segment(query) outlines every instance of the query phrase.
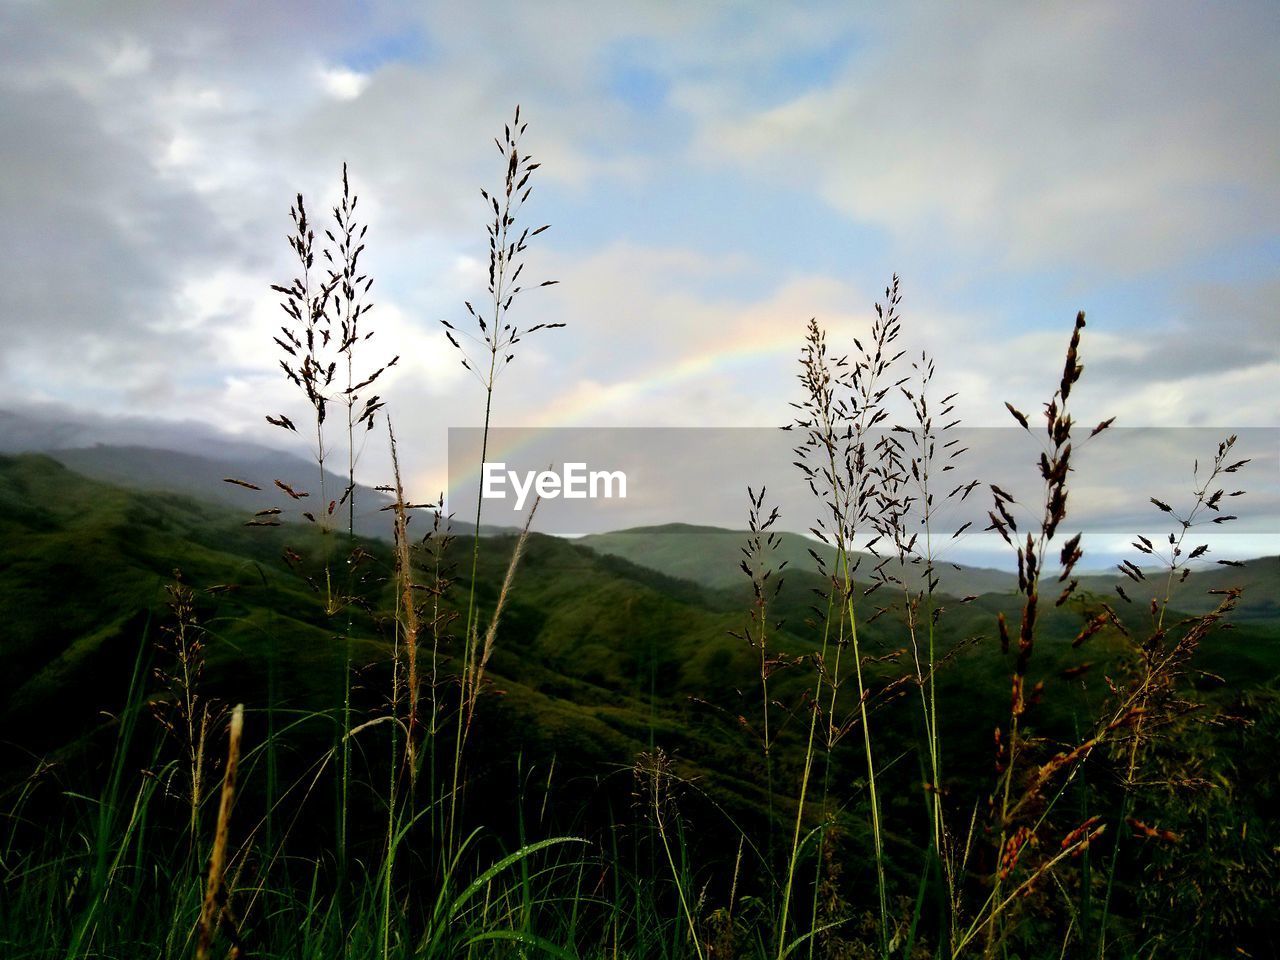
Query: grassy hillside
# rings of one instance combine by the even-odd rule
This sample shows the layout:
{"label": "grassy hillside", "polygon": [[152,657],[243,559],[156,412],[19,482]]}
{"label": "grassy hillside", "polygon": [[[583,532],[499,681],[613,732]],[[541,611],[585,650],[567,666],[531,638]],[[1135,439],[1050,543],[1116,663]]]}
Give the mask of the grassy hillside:
{"label": "grassy hillside", "polygon": [[1145,568],[1146,581],[1136,582],[1117,571],[1108,575],[1088,575],[1080,578],[1081,588],[1100,594],[1116,595],[1114,586],[1118,583],[1134,605],[1146,607],[1152,599],[1163,600],[1167,593],[1176,608],[1190,614],[1205,613],[1216,605],[1217,595],[1210,591],[1239,587],[1245,590],[1234,617],[1238,621],[1263,625],[1280,623],[1280,555],[1246,561],[1239,567],[1211,564],[1197,569],[1184,582],[1175,577],[1171,582],[1167,572]]}
{"label": "grassy hillside", "polygon": [[[253,663],[264,647],[256,637],[268,603],[275,627],[271,642],[302,649],[317,630],[312,590],[280,565],[281,538],[276,531],[244,528],[240,516],[177,495],[128,491],[82,477],[45,456],[0,457],[0,606],[7,612],[3,652],[10,667],[0,679],[0,691],[11,727],[35,743],[47,745],[118,705],[136,660],[165,614],[164,588],[178,576],[219,598],[217,608],[208,609],[221,640],[212,655],[229,659],[236,650]],[[315,533],[301,528],[291,532],[298,542],[315,544]],[[310,685],[313,675],[302,673],[298,682]]]}
{"label": "grassy hillside", "polygon": [[[130,489],[162,492],[190,497],[198,501],[242,512],[270,507],[288,508],[293,505],[285,493],[274,485],[277,479],[303,490],[317,492],[318,472],[315,465],[299,458],[263,450],[253,455],[240,454],[202,455],[142,446],[97,445],[50,451],[47,455],[81,475]],[[358,485],[356,531],[366,536],[387,536],[387,516],[378,511],[391,500],[386,494]],[[348,480],[327,470],[325,484],[334,497],[340,496]],[[223,481],[227,477],[248,481],[263,488],[258,493]]]}
{"label": "grassy hillside", "polygon": [[[247,528],[237,514],[175,496],[133,492],[84,478],[42,456],[0,459],[0,604],[9,614],[2,650],[9,667],[0,679],[6,725],[31,750],[56,746],[119,706],[138,655],[146,656],[166,615],[164,589],[178,573],[201,594],[200,613],[209,631],[210,689],[253,703],[274,696],[285,709],[329,710],[340,695],[345,648],[335,636],[350,634],[357,669],[382,670],[391,658],[389,574],[392,560],[386,545],[367,540],[366,606],[339,624],[324,616],[314,587],[280,560],[285,547],[313,556],[344,549],[307,527]],[[741,773],[756,766],[748,740],[733,732],[731,718],[752,708],[759,673],[755,652],[736,636],[748,622],[734,555],[743,535],[710,528],[660,528],[571,541],[534,536],[527,547],[492,662],[491,708],[522,732],[510,745],[546,756],[560,752],[585,769],[629,764],[637,752],[658,743],[718,780],[749,782]],[[961,692],[956,723],[992,723],[1001,713],[1009,668],[995,641],[995,614],[1017,615],[1015,601],[992,595],[967,605],[945,597],[943,648],[977,637],[939,676],[945,688]],[[1085,661],[1105,666],[1121,649],[1119,635],[1105,631],[1081,651],[1070,646],[1089,601],[1047,612],[1036,679],[1071,690],[1071,697],[1052,700],[1042,722],[1069,724],[1083,685],[1059,680],[1060,674]],[[1203,650],[1206,667],[1235,681],[1266,682],[1280,670],[1274,621],[1253,617]],[[790,573],[773,607],[782,627],[770,641],[781,655],[811,655],[818,640],[805,623],[821,580],[801,570]],[[515,539],[498,535],[484,543],[478,591],[491,604]],[[890,613],[864,629],[863,646],[876,657],[904,650],[907,640],[900,614]],[[779,670],[775,682],[778,698],[803,695],[803,670]],[[695,566],[706,580],[717,566],[727,567],[726,589],[709,589],[677,576]],[[887,679],[904,671],[908,657],[900,652],[895,661],[869,668]],[[1188,607],[1208,602],[1198,577],[1183,587]],[[647,561],[643,566],[597,549],[612,543]],[[1141,611],[1127,609],[1112,594],[1110,601],[1140,630]],[[802,538],[783,537],[783,554],[804,550]],[[1245,571],[1250,581],[1273,568],[1262,560]],[[673,576],[648,568],[670,556]],[[458,643],[450,638],[441,653],[452,658]],[[1212,585],[1240,570],[1214,575]]]}
{"label": "grassy hillside", "polygon": [[[1167,592],[1176,608],[1190,615],[1208,612],[1219,602],[1211,591],[1240,586],[1245,591],[1235,614],[1237,620],[1261,625],[1280,624],[1280,556],[1246,560],[1240,568],[1201,561],[1189,579],[1170,583],[1166,572],[1146,567],[1146,582],[1137,583],[1118,572],[1080,575],[1080,590],[1112,599],[1108,602],[1123,603],[1114,589],[1118,583],[1134,605],[1145,609],[1153,597],[1163,600]],[[748,533],[713,527],[675,523],[584,536],[575,541],[594,550],[720,590],[740,592],[746,580],[738,566]],[[1006,571],[945,563],[938,565],[939,590],[953,597],[1012,593],[1015,587],[1015,577]],[[777,563],[787,562],[791,575],[816,572],[818,565],[809,551],[814,550],[831,569],[836,555],[834,549],[808,537],[786,533],[778,535]],[[854,560],[869,570],[874,562],[867,554],[853,554]],[[1056,572],[1050,576],[1046,592],[1057,591]],[[920,589],[922,575],[907,578],[913,589]]]}
{"label": "grassy hillside", "polygon": [[[164,590],[177,574],[199,592],[199,615],[208,632],[209,691],[263,706],[269,695],[284,710],[330,710],[341,695],[345,648],[336,635],[351,635],[356,671],[366,671],[370,689],[392,659],[390,550],[379,541],[365,541],[364,609],[345,610],[340,623],[324,616],[315,588],[280,559],[285,547],[310,557],[345,554],[346,547],[308,527],[246,528],[238,514],[176,496],[129,491],[81,477],[44,456],[0,457],[0,599],[9,624],[0,649],[10,667],[0,680],[7,738],[30,752],[59,747],[120,709],[139,656],[149,660],[159,627],[168,620]],[[703,589],[551,537],[535,537],[528,546],[491,668],[490,707],[524,734],[511,746],[549,756],[560,751],[583,767],[627,764],[657,737],[694,763],[719,759],[725,771],[741,762],[687,732],[691,695],[732,700],[734,686],[750,680],[750,650],[728,635],[744,617]],[[483,549],[478,592],[490,605],[515,539],[495,536]],[[441,650],[448,666],[458,642],[451,637]],[[361,694],[373,705],[383,694],[372,688]],[[791,638],[797,653],[812,646]]]}
{"label": "grassy hillside", "polygon": [[[738,564],[747,533],[714,527],[674,523],[585,536],[576,541],[599,552],[623,557],[629,561],[718,589],[739,587],[744,580]],[[1014,588],[1014,577],[1000,570],[944,564],[939,567],[940,589],[951,595],[959,597],[989,593],[1010,593]],[[835,549],[809,537],[781,532],[775,557],[779,564],[785,561],[791,570],[816,572],[819,566],[809,551],[817,552],[829,570],[834,569]],[[859,558],[868,570],[873,560],[867,554],[855,554],[855,563]],[[911,582],[914,589],[923,580],[920,574]]]}
{"label": "grassy hillside", "polygon": [[[202,696],[246,704],[254,750],[241,801],[244,820],[287,831],[297,858],[377,858],[386,816],[377,788],[387,780],[385,726],[398,642],[392,551],[384,540],[356,540],[307,525],[246,528],[243,514],[175,496],[126,490],[80,476],[45,456],[0,457],[0,606],[4,611],[0,795],[20,804],[35,795],[50,811],[111,786],[120,763],[172,777],[172,745],[148,713],[127,714],[131,682],[155,703],[169,696],[155,672],[168,664],[162,638],[175,621],[164,590],[178,575],[193,591],[206,662]],[[544,834],[581,834],[614,849],[609,862],[637,872],[632,896],[660,924],[677,916],[650,811],[636,798],[644,777],[632,771],[665,756],[679,813],[678,856],[709,871],[689,876],[720,897],[748,838],[761,864],[773,864],[795,821],[829,831],[851,863],[864,862],[869,844],[857,696],[846,679],[830,752],[822,748],[805,814],[797,821],[797,786],[804,779],[815,669],[834,670],[835,649],[821,660],[822,580],[798,563],[769,605],[771,752],[761,754],[760,651],[739,636],[750,624],[735,554],[743,536],[732,531],[681,528],[613,535],[648,564],[557,537],[530,536],[516,572],[476,713],[464,817],[490,840],[481,857],[516,848],[535,822]],[[869,723],[877,737],[889,887],[907,903],[920,882],[909,866],[923,857],[921,689],[911,678],[928,631],[909,632],[899,600],[879,592],[857,599]],[[1008,716],[1014,649],[1001,651],[997,615],[1018,623],[1018,597],[989,593],[969,602],[937,596],[938,720],[943,733],[948,809],[962,822],[990,796],[993,728]],[[1120,603],[1108,584],[1091,584],[1067,604],[1043,608],[1026,688],[1036,690],[1022,733],[1043,757],[1089,728],[1115,679],[1135,667],[1134,641],[1109,625],[1077,647],[1072,640],[1105,601],[1116,608],[1133,637],[1143,637],[1145,609]],[[1280,630],[1263,605],[1232,630],[1209,634],[1195,656],[1202,697],[1247,723],[1271,723],[1270,686],[1280,674]],[[1204,729],[1166,762],[1183,770],[1198,749],[1197,776],[1223,778],[1258,761],[1232,723]],[[423,698],[455,703],[462,623],[449,623],[432,658],[428,628],[422,635]],[[335,841],[340,779],[325,774],[342,754],[341,719],[347,692],[356,724],[375,724],[351,752],[352,820],[344,846]],[[475,584],[479,610],[490,616],[517,537],[499,534],[483,539]],[[1256,814],[1275,776],[1264,771],[1251,784],[1213,801],[1238,803],[1253,838],[1243,864],[1268,837]],[[350,582],[353,601],[326,615],[318,574],[326,558],[339,571],[355,550],[361,557]],[[445,614],[465,610],[471,542],[463,539],[445,557],[456,578],[441,600]],[[1188,606],[1235,573],[1265,593],[1269,561],[1184,584]],[[768,894],[781,880],[765,868],[741,876],[737,892]],[[1090,803],[1113,803],[1113,769],[1100,760]],[[729,568],[720,588],[683,578],[691,563],[704,573],[723,561]],[[1125,865],[1116,884],[1131,911],[1140,874]],[[447,783],[447,757],[431,754],[422,776]],[[870,896],[867,871],[854,872],[842,896]],[[428,856],[437,825],[417,830],[416,856]],[[73,841],[94,849],[104,836],[77,826]],[[671,570],[651,569],[655,550],[670,550]],[[784,550],[794,553],[804,541],[786,537]],[[153,816],[171,819],[175,808],[162,805]]]}

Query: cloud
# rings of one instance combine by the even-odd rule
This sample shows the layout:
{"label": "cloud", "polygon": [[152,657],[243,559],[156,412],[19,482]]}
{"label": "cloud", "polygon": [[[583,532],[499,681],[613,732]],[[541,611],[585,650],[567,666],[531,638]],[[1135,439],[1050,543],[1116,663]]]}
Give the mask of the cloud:
{"label": "cloud", "polygon": [[159,176],[137,176],[151,164],[137,144],[105,127],[103,118],[68,90],[31,91],[6,103],[7,134],[0,145],[0,163],[7,173],[0,184],[0,204],[6,212],[0,223],[0,240],[7,253],[0,261],[0,286],[5,290],[6,332],[1,360],[11,365],[13,357],[35,347],[47,359],[73,368],[91,361],[105,374],[123,374],[154,356],[193,348],[183,331],[164,324],[173,279],[228,253],[227,239],[196,194]]}
{"label": "cloud", "polygon": [[[875,292],[861,248],[833,255],[826,270],[786,258],[787,248],[833,248],[848,235],[823,203],[789,217],[789,197],[817,195],[871,229],[876,271],[890,254],[921,270],[905,286],[908,345],[932,350],[969,423],[1004,422],[1003,400],[1034,408],[1054,385],[1073,314],[1031,295],[946,302],[971,272],[1003,280],[1061,268],[1086,287],[1101,273],[1153,268],[1250,244],[1275,220],[1275,107],[1266,93],[1276,54],[1248,10],[1163,17],[1090,6],[970,15],[947,8],[855,16],[836,4],[805,11],[638,2],[603,16],[578,3],[518,4],[347,5],[208,5],[158,13],[141,5],[8,5],[0,15],[0,102],[8,133],[0,142],[4,304],[0,402],[52,400],[109,414],[208,419],[255,439],[284,441],[262,421],[264,412],[297,408],[298,398],[277,371],[270,336],[282,315],[267,285],[290,277],[287,208],[299,190],[323,219],[347,160],[369,230],[367,264],[376,281],[371,358],[398,351],[403,359],[384,381],[410,473],[436,470],[447,425],[479,421],[480,398],[436,328],[485,288],[484,210],[477,192],[502,174],[490,139],[521,100],[540,169],[528,216],[556,224],[533,251],[529,274],[563,281],[518,307],[528,322],[568,321],[568,330],[529,339],[499,387],[498,414],[508,424],[776,423],[785,418],[804,321],[817,315],[840,349],[867,328]],[[1178,270],[1161,311],[1116,311],[1088,328],[1082,416],[1121,414],[1129,422],[1274,422],[1274,268],[1268,261],[1227,279]],[[766,255],[732,207],[777,211]],[[650,198],[662,195],[661,232],[643,217]],[[643,67],[644,90],[627,92],[627,71]],[[382,437],[370,441],[370,470],[384,461]]]}
{"label": "cloud", "polygon": [[[620,124],[579,81],[599,67],[597,42],[669,16],[654,10],[612,22],[571,7],[535,15],[516,4],[504,16],[460,3],[435,6],[422,17],[380,6],[355,18],[339,4],[193,8],[159,18],[136,6],[76,11],[42,5],[6,7],[0,37],[0,97],[8,133],[1,144],[4,259],[0,267],[7,317],[0,359],[8,376],[3,398],[37,395],[120,408],[204,395],[220,368],[238,370],[245,355],[218,352],[246,338],[225,335],[228,326],[261,330],[267,284],[287,276],[286,212],[295,192],[303,191],[322,216],[344,160],[350,160],[365,216],[374,224],[370,253],[386,308],[434,332],[435,319],[476,291],[461,288],[453,267],[465,254],[483,254],[483,213],[477,189],[502,173],[489,140],[522,95],[536,102],[535,148],[546,166],[538,179],[574,184],[602,175],[625,175],[629,160],[579,143],[584,128],[606,141]],[[416,30],[428,33],[428,56],[381,60],[370,52]],[[512,30],[498,45],[491,32]],[[372,58],[364,69],[345,61]],[[222,306],[199,302],[208,293]]]}
{"label": "cloud", "polygon": [[318,71],[320,84],[327,93],[334,98],[341,101],[347,101],[357,99],[369,84],[369,75],[341,67],[335,68],[323,68]]}
{"label": "cloud", "polygon": [[1271,94],[1280,61],[1273,12],[1264,4],[1222,7],[1054,3],[1010,8],[1004,5],[910,5],[866,24],[876,40],[826,85],[809,89],[772,108],[745,111],[731,89],[693,85],[681,95],[702,124],[696,150],[712,164],[728,163],[796,182],[814,181],[828,201],[848,215],[916,243],[933,239],[1015,267],[1078,265],[1117,274],[1159,268],[1273,231],[1280,211],[1280,180],[1272,157],[1280,125],[1280,106]]}

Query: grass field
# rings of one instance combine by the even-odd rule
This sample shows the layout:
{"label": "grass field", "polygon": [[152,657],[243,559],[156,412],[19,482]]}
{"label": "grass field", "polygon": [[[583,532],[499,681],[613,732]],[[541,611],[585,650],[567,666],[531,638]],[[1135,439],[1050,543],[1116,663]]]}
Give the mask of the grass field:
{"label": "grass field", "polygon": [[[752,489],[742,531],[678,525],[568,539],[485,528],[482,501],[452,520],[404,489],[392,419],[374,385],[400,358],[375,338],[356,199],[345,168],[333,214],[317,227],[299,194],[289,214],[296,276],[274,286],[285,315],[273,344],[296,408],[265,413],[284,439],[313,454],[307,477],[218,477],[220,496],[198,501],[130,482],[127,456],[91,458],[115,483],[92,480],[42,455],[0,457],[0,696],[0,951],[5,957],[584,958],[1264,957],[1280,937],[1280,834],[1273,752],[1280,718],[1280,558],[1216,564],[1197,543],[1201,525],[1233,520],[1220,507],[1243,467],[1230,436],[1195,458],[1184,504],[1152,503],[1170,529],[1168,544],[1135,539],[1135,560],[1112,577],[1088,576],[1068,497],[1079,447],[1109,426],[1072,420],[1088,344],[1083,313],[1066,332],[1063,372],[1034,416],[1007,409],[1041,452],[1026,465],[1044,499],[1020,506],[996,483],[939,481],[953,467],[951,397],[935,398],[933,360],[905,349],[897,277],[885,290],[864,337],[836,349],[814,319],[800,348],[795,465],[812,491],[816,541],[788,533],[763,492]],[[478,382],[487,445],[500,376],[531,337],[548,337],[558,321],[523,326],[517,298],[554,283],[523,276],[526,250],[547,227],[525,224],[523,205],[538,165],[523,149],[519,110],[498,141],[503,179],[485,193],[489,286],[443,334]],[[990,504],[988,529],[1007,542],[1011,571],[941,568],[936,507],[963,490]],[[359,450],[370,436],[388,444],[393,471],[375,494],[357,483]],[[190,459],[148,467],[150,477],[188,475]],[[874,556],[850,549],[872,533],[881,545]]]}

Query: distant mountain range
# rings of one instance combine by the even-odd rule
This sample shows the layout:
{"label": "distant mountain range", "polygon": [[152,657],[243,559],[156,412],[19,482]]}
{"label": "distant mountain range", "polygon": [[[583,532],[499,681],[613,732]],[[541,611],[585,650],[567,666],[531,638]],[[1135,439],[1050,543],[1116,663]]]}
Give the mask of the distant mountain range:
{"label": "distant mountain range", "polygon": [[[83,476],[131,489],[179,494],[207,503],[244,511],[247,516],[262,510],[281,509],[281,516],[300,520],[302,510],[318,515],[328,507],[320,502],[318,468],[310,461],[263,446],[226,437],[201,426],[169,426],[131,421],[97,422],[57,416],[0,411],[0,453],[43,453]],[[356,532],[364,536],[387,537],[392,525],[382,509],[393,501],[387,494],[356,484]],[[340,500],[348,479],[326,470],[324,495],[330,500]],[[289,497],[276,480],[307,496],[299,499]],[[335,505],[336,524],[345,528],[346,512]],[[254,491],[228,479],[250,483],[262,489]]]}
{"label": "distant mountain range", "polygon": [[[1193,615],[1210,611],[1222,598],[1218,591],[1241,586],[1245,591],[1235,618],[1259,622],[1280,622],[1280,556],[1248,560],[1237,566],[1212,565],[1199,568],[1184,583],[1160,570],[1144,570],[1145,581],[1136,582],[1118,572],[1080,574],[1078,591],[1109,597],[1115,605],[1148,606],[1152,598],[1171,597],[1177,609]],[[749,532],[685,524],[669,524],[584,536],[576,541],[595,550],[714,589],[734,589],[748,582],[739,564]],[[1017,587],[1015,575],[1005,571],[940,562],[936,567],[939,592],[955,597],[1014,593]],[[819,568],[813,554],[820,556],[829,570],[834,569],[835,549],[796,533],[779,533],[773,559],[775,568],[787,561],[786,572],[816,573]],[[867,554],[854,554],[861,580],[879,560]],[[907,569],[908,582],[918,590],[924,577],[919,565]],[[1056,595],[1062,587],[1054,573],[1045,580],[1044,593]]]}
{"label": "distant mountain range", "polygon": [[[45,411],[0,411],[0,453],[42,452],[83,476],[126,488],[184,495],[205,503],[244,512],[246,519],[259,510],[281,509],[281,518],[300,519],[303,510],[319,514],[317,466],[305,459],[221,434],[201,424],[165,424],[151,421],[97,419]],[[574,542],[593,551],[717,591],[740,590],[747,582],[739,566],[748,532],[680,522],[584,536]],[[1212,566],[1198,570],[1190,583],[1172,585],[1179,608],[1195,614],[1213,608],[1217,596],[1207,591],[1242,585],[1247,590],[1237,616],[1264,621],[1280,621],[1280,556],[1249,560],[1240,567]],[[957,597],[1013,593],[1017,579],[1009,571],[941,562],[936,567],[940,592]],[[1079,588],[1124,603],[1116,589],[1118,583],[1131,603],[1143,606],[1165,595],[1168,577],[1148,570],[1146,582],[1134,582],[1117,572],[1081,574]],[[780,532],[772,563],[794,573],[817,574],[816,554],[832,570],[836,550],[810,537]],[[357,484],[355,530],[363,536],[388,539],[392,526],[385,509],[392,501],[388,494]],[[326,497],[339,498],[347,480],[327,471]],[[866,554],[857,554],[858,568],[864,577],[878,560]],[[296,501],[275,484],[278,480],[310,496]],[[907,571],[914,588],[921,584],[924,570],[919,565]],[[481,533],[490,536],[514,532],[508,528],[483,525]],[[257,485],[258,492],[225,481],[229,478]],[[459,534],[470,534],[470,523],[455,520]]]}
{"label": "distant mountain range", "polygon": [[[739,565],[749,533],[716,527],[674,523],[585,536],[577,541],[599,552],[618,556],[637,564],[655,569],[717,589],[736,588],[747,581]],[[1006,571],[941,563],[935,568],[940,590],[955,596],[1014,592],[1017,578]],[[772,565],[777,567],[786,561],[788,570],[819,571],[815,553],[830,572],[835,569],[836,549],[808,537],[793,533],[778,533],[776,549],[772,553]],[[860,552],[853,559],[861,576],[866,576],[879,559]],[[913,567],[908,570],[913,588],[923,581],[923,568]]]}
{"label": "distant mountain range", "polygon": [[[303,509],[316,514],[327,507],[319,502],[319,479],[316,464],[267,450],[249,457],[204,456],[140,446],[98,446],[49,451],[48,455],[70,469],[94,479],[137,490],[153,490],[186,495],[205,502],[253,513],[265,509],[280,509],[297,519]],[[387,494],[356,484],[355,531],[362,536],[387,537],[392,525],[386,513],[380,511],[393,501]],[[330,502],[341,498],[348,480],[326,470],[325,493]],[[308,496],[296,501],[275,484],[277,479]],[[335,523],[345,529],[347,517],[345,508],[334,506]],[[236,479],[262,488],[257,492],[226,480]]]}
{"label": "distant mountain range", "polygon": [[[385,579],[394,565],[389,544],[368,540],[368,578],[360,581],[370,606],[354,605],[340,628],[327,617],[308,576],[331,541],[308,524],[265,530],[244,527],[243,513],[187,497],[138,489],[141,467],[130,470],[133,489],[86,478],[44,455],[0,456],[0,606],[7,627],[0,639],[0,726],[0,768],[27,758],[26,749],[49,749],[68,742],[118,708],[139,654],[167,617],[163,589],[179,570],[184,581],[201,592],[200,617],[207,626],[212,690],[253,704],[263,702],[272,681],[292,710],[322,710],[342,696],[343,658],[333,635],[341,628],[360,638],[354,654],[370,687],[369,709],[382,705],[373,678],[393,649],[385,611],[394,607],[394,592]],[[495,693],[485,711],[497,736],[512,738],[512,749],[571,759],[581,766],[625,763],[652,742],[677,750],[723,795],[753,804],[763,775],[742,741],[716,732],[720,715],[731,725],[758,666],[758,655],[737,636],[748,622],[749,590],[735,559],[744,533],[708,527],[675,526],[626,531],[577,541],[534,534],[527,545],[491,667]],[[999,571],[961,569],[943,587],[949,594],[994,587],[969,604],[943,599],[944,650],[964,638],[987,638],[966,650],[947,675],[957,728],[989,729],[1007,698],[1008,667],[992,637],[997,611],[1016,618],[1020,603]],[[1215,602],[1205,591],[1235,581],[1256,586],[1235,618],[1239,628],[1214,639],[1203,652],[1202,669],[1244,685],[1272,682],[1280,668],[1275,558],[1196,575],[1179,592],[1177,610]],[[771,606],[771,648],[797,656],[815,650],[816,632],[807,622],[818,581],[805,537],[786,535],[778,553],[796,559],[796,571]],[[1105,665],[1125,648],[1114,631],[1103,631],[1082,653],[1071,646],[1083,612],[1048,604],[1041,618],[1035,678],[1051,681],[1082,658]],[[508,535],[482,543],[476,588],[482,609],[492,609],[512,545]],[[875,655],[891,654],[907,641],[897,612],[865,625],[863,647]],[[201,460],[132,451],[127,463],[154,463],[170,484],[192,476]],[[1132,606],[1119,600],[1108,577],[1096,585],[1137,633],[1148,620],[1134,583]],[[809,687],[803,671],[781,671],[769,688],[794,703]],[[459,577],[449,603],[466,601],[471,545],[463,542],[450,555]],[[100,469],[124,456],[128,448],[90,448]],[[1070,725],[1073,699],[1056,700],[1052,723]],[[281,561],[285,544],[308,560],[298,569]],[[901,666],[888,662],[870,668],[888,677]],[[273,681],[271,664],[288,665]]]}

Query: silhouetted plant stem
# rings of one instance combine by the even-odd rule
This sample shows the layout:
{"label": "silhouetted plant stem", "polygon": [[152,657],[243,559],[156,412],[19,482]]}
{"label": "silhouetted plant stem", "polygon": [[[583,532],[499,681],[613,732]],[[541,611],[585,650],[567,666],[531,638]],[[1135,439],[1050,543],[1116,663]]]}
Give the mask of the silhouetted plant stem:
{"label": "silhouetted plant stem", "polygon": [[[482,189],[480,193],[492,210],[493,218],[487,227],[489,251],[488,286],[489,312],[477,311],[470,302],[464,303],[481,336],[477,338],[446,321],[441,321],[450,344],[459,351],[464,368],[476,374],[485,392],[485,413],[482,431],[481,474],[487,455],[496,379],[515,356],[513,349],[525,335],[544,329],[563,327],[564,323],[540,323],[523,330],[509,321],[509,309],[524,288],[517,283],[525,265],[522,256],[529,240],[548,229],[547,225],[514,233],[518,215],[531,193],[530,178],[540,165],[519,152],[519,143],[528,123],[522,124],[518,105],[512,123],[505,126],[502,140],[494,139],[506,168],[500,197]],[[457,837],[457,810],[463,784],[462,773],[467,727],[463,719],[471,714],[478,696],[479,618],[476,597],[483,499],[482,488],[477,494],[471,568],[458,703],[458,713],[449,799],[446,856],[455,848]],[[486,371],[482,376],[454,333],[462,334],[480,347],[483,358],[480,365]],[[558,281],[543,281],[540,286],[550,286]]]}

